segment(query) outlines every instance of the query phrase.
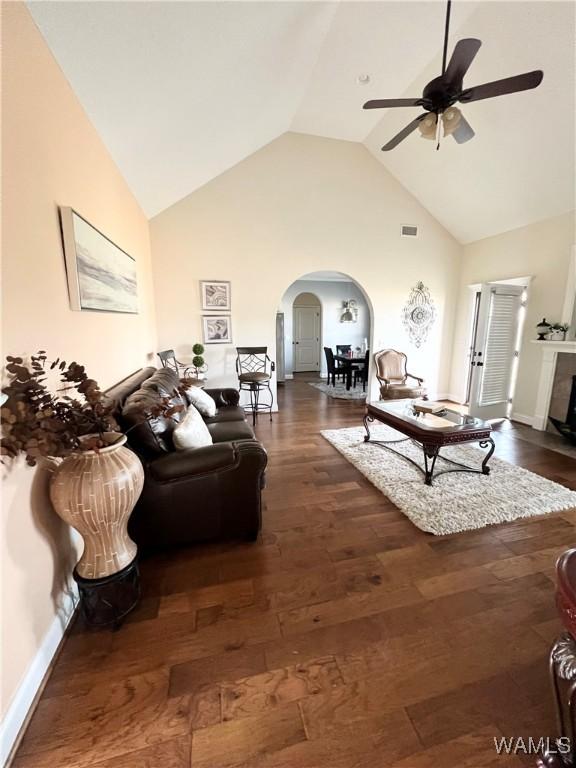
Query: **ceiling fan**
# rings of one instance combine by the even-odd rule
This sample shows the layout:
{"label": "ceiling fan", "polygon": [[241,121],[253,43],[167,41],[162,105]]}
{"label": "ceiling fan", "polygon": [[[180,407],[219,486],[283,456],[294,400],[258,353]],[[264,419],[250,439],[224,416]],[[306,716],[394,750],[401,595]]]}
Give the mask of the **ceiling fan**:
{"label": "ceiling fan", "polygon": [[394,148],[418,127],[423,138],[437,139],[437,149],[439,149],[441,136],[452,135],[458,144],[466,143],[476,135],[458,108],[453,105],[457,102],[466,103],[536,88],[542,82],[543,74],[541,69],[468,88],[463,88],[463,80],[481,45],[481,41],[473,38],[462,39],[456,44],[450,61],[446,67],[451,4],[451,0],[448,0],[446,16],[442,68],[442,74],[431,81],[425,87],[421,98],[411,98],[371,100],[362,105],[364,109],[371,109],[397,107],[421,107],[426,111],[414,119],[382,148],[384,152]]}

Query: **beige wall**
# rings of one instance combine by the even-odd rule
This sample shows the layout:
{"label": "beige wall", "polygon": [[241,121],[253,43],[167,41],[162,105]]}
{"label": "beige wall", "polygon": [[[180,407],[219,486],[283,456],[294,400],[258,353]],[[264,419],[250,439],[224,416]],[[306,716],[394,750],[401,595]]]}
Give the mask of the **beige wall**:
{"label": "beige wall", "polygon": [[[226,279],[232,282],[233,343],[244,345],[266,344],[275,354],[275,317],[285,291],[295,280],[312,271],[335,270],[350,276],[364,288],[374,311],[373,348],[389,345],[408,350],[412,370],[427,377],[432,389],[446,391],[451,357],[451,338],[461,247],[369,153],[362,145],[289,132],[151,220],[151,231],[159,340],[160,347],[175,347],[182,356],[190,354],[191,343],[202,338],[198,280],[203,279]],[[410,345],[401,322],[401,310],[411,289],[419,279],[429,286],[438,310],[438,319],[428,343],[419,351]],[[234,384],[234,346],[209,345],[205,353],[211,384]],[[417,239],[400,238],[400,224],[419,224],[421,234]]]}
{"label": "beige wall", "polygon": [[549,321],[561,321],[572,245],[576,242],[574,213],[568,213],[466,245],[464,249],[459,297],[458,314],[455,333],[451,393],[458,399],[464,399],[471,311],[472,307],[469,285],[518,277],[531,276],[523,337],[520,353],[518,376],[512,414],[530,419],[534,414],[542,349],[529,342],[536,337],[535,325],[544,317]]}
{"label": "beige wall", "polygon": [[[150,261],[148,223],[44,43],[23,3],[3,4],[3,144],[3,199],[2,272],[3,354],[27,354],[43,348],[50,354],[81,361],[104,388],[145,364],[156,348]],[[60,590],[75,560],[68,532],[47,506],[44,474],[19,465],[3,477],[1,550],[2,584],[2,714],[6,711],[59,608]],[[70,205],[137,259],[140,303],[139,315],[79,312],[70,311],[57,212],[57,205]]]}

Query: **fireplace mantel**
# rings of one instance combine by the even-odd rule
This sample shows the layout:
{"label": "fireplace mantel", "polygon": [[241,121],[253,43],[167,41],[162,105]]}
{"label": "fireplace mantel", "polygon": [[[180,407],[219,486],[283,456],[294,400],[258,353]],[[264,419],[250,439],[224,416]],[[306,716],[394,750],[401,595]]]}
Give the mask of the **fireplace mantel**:
{"label": "fireplace mantel", "polygon": [[532,340],[531,343],[536,344],[549,351],[567,353],[576,353],[576,340],[564,341],[546,341]]}
{"label": "fireplace mantel", "polygon": [[568,341],[545,341],[532,340],[532,343],[541,347],[542,351],[542,360],[535,412],[533,423],[534,428],[542,431],[546,431],[551,398],[558,353],[569,353],[576,354],[576,341],[572,340]]}

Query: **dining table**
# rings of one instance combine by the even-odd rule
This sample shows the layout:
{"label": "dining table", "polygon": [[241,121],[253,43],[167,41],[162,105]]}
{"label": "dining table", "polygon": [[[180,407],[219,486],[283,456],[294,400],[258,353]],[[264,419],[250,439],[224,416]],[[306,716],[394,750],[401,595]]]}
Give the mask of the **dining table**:
{"label": "dining table", "polygon": [[334,360],[340,363],[342,368],[344,368],[346,390],[350,391],[352,384],[352,375],[354,368],[363,367],[365,364],[365,355],[358,357],[350,357],[346,355],[339,355],[334,355]]}

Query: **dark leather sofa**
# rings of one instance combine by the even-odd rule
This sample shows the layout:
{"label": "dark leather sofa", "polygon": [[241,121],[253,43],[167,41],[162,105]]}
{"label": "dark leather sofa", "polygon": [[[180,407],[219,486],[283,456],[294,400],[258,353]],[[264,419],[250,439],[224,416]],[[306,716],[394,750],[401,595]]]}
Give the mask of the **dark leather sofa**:
{"label": "dark leather sofa", "polygon": [[213,439],[213,445],[197,449],[174,450],[171,433],[185,411],[168,418],[162,417],[143,419],[142,414],[161,401],[188,406],[178,389],[180,383],[176,373],[168,369],[145,368],[106,391],[106,395],[115,403],[114,414],[122,430],[127,434],[128,446],[137,453],[143,463],[145,474],[144,488],[130,519],[129,532],[141,550],[157,549],[220,538],[256,539],[261,526],[261,493],[264,483],[267,455],[262,445],[256,440],[252,429],[246,422],[243,409],[238,406],[239,394],[235,389],[206,389],[216,402],[218,410],[213,418],[204,418]]}

